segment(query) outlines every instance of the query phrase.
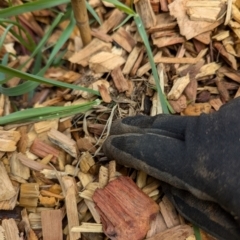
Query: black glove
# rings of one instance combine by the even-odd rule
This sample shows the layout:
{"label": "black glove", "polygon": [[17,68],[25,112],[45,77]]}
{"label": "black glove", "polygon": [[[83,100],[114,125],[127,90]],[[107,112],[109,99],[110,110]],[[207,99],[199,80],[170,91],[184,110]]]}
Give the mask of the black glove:
{"label": "black glove", "polygon": [[[163,115],[158,115],[154,117],[143,116],[129,117],[114,123],[111,130],[111,135],[106,141],[103,147],[105,153],[108,158],[116,160],[120,164],[129,166],[139,170],[143,170],[150,175],[167,183],[175,188],[185,190],[192,194],[191,197],[197,201],[206,200],[212,202],[218,207],[220,206],[222,211],[227,214],[231,221],[226,220],[230,224],[224,229],[227,237],[221,235],[218,227],[210,225],[211,218],[209,214],[208,221],[204,226],[188,214],[188,210],[183,213],[189,220],[198,224],[203,228],[221,239],[240,239],[240,234],[239,225],[235,223],[235,219],[239,224],[240,210],[240,159],[237,158],[240,156],[240,98],[238,98],[224,105],[219,111],[208,115],[204,114],[198,117],[186,116]],[[172,201],[176,204],[173,197]],[[187,203],[188,196],[185,201]]]}

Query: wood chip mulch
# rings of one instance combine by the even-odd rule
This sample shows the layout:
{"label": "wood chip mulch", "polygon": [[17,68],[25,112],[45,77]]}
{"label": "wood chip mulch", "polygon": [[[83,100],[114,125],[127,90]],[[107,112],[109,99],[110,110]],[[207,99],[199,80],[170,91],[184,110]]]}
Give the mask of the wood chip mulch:
{"label": "wood chip mulch", "polygon": [[[112,159],[107,160],[102,151],[101,147],[108,134],[111,123],[114,119],[143,114],[152,116],[162,113],[145,48],[139,35],[134,20],[129,20],[124,26],[114,29],[126,18],[125,14],[110,4],[99,0],[89,0],[89,4],[93,7],[103,23],[100,27],[95,22],[91,26],[92,42],[83,48],[80,35],[76,27],[65,47],[67,51],[63,57],[65,64],[61,67],[50,67],[44,77],[95,89],[99,91],[103,102],[86,113],[60,119],[1,126],[0,139],[0,239],[44,239],[48,240],[75,239],[147,239],[151,240],[164,239],[179,239],[195,240],[192,226],[178,214],[161,190],[161,182],[142,172],[119,165]],[[175,114],[195,116],[216,111],[224,104],[240,95],[240,76],[238,72],[240,52],[240,2],[223,1],[165,0],[138,0],[134,5],[136,10],[141,17],[149,38],[160,78],[161,85]],[[21,110],[27,107],[60,106],[87,102],[97,98],[92,94],[49,86],[41,85],[36,89],[33,99],[28,103],[28,94],[12,98],[0,95],[0,114],[3,116],[13,112],[13,104]],[[23,25],[32,20],[27,29],[36,39],[41,38],[55,16],[49,9],[18,16]],[[7,52],[19,52],[18,57],[10,59],[9,66],[16,68],[29,57],[13,36],[9,33],[1,50],[1,57]],[[68,23],[66,19],[48,40],[48,46],[57,41],[59,36]],[[22,82],[20,78],[13,78],[6,84],[12,88]],[[121,226],[122,216],[126,211],[128,220]],[[212,237],[201,231],[202,239],[213,239]],[[27,72],[32,66],[33,60],[23,70]],[[132,193],[131,198],[125,197],[124,192]],[[138,199],[138,204],[132,204],[131,199]],[[112,203],[111,207],[103,202]],[[66,9],[63,4],[59,9]],[[1,26],[0,33],[5,30]]]}

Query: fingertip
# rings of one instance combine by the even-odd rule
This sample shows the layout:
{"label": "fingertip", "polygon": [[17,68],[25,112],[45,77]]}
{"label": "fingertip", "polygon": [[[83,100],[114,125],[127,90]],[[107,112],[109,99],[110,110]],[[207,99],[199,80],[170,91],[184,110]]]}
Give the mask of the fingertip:
{"label": "fingertip", "polygon": [[111,135],[119,135],[129,133],[144,133],[144,129],[149,128],[150,128],[153,123],[155,119],[155,118],[149,116],[141,115],[136,115],[138,116],[128,117],[127,117],[123,119],[118,119],[113,122],[112,125],[110,132]]}

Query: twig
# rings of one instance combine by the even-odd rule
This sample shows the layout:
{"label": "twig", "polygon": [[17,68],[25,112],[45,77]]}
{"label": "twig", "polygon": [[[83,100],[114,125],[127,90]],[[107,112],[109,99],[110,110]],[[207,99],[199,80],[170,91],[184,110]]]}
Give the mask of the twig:
{"label": "twig", "polygon": [[89,23],[87,11],[86,4],[85,0],[71,0],[71,2],[74,14],[76,21],[76,23],[79,29],[81,36],[84,47],[85,46],[89,43],[90,43],[92,38],[91,35],[91,30],[89,26]]}

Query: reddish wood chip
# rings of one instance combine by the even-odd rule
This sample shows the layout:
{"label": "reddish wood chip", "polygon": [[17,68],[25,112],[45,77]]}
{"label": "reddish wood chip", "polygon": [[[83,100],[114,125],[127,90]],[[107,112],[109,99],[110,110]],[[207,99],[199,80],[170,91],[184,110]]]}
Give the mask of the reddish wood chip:
{"label": "reddish wood chip", "polygon": [[133,181],[128,177],[122,176],[112,181],[103,189],[97,189],[93,196],[93,200],[100,215],[103,226],[103,230],[106,235],[111,239],[116,240],[124,240],[128,239],[135,240],[139,240],[144,238],[148,230],[149,230],[151,221],[155,218],[159,210],[158,205],[150,198],[138,188]]}

